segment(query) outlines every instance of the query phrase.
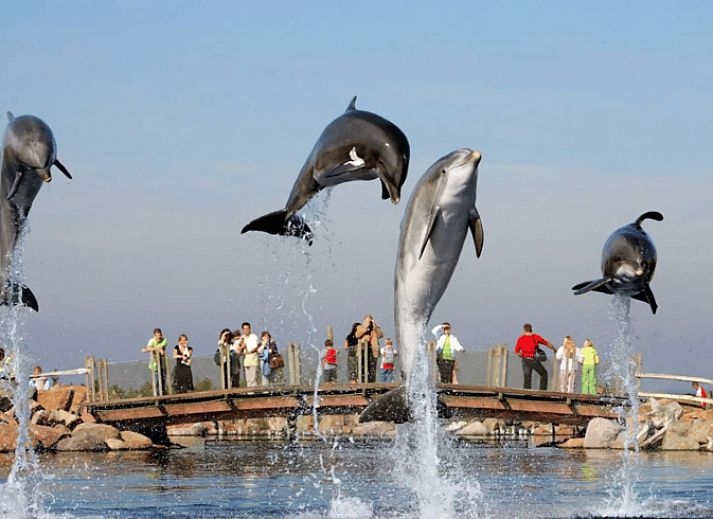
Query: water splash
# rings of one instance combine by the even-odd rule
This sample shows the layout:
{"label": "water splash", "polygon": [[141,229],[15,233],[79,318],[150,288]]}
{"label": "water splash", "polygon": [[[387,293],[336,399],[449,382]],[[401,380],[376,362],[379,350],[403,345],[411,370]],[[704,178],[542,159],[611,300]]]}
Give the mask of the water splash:
{"label": "water splash", "polygon": [[[29,425],[31,416],[30,399],[30,389],[27,382],[31,373],[31,360],[23,334],[24,320],[29,310],[21,306],[0,307],[0,338],[9,360],[9,371],[14,374],[14,379],[8,384],[12,394],[11,399],[18,424],[17,442],[14,461],[6,483],[0,487],[2,494],[0,501],[0,517],[24,518],[37,517],[44,514],[44,496],[40,488],[41,476],[36,455],[30,444]],[[23,254],[29,230],[29,226],[26,220],[21,226],[7,276],[10,285],[22,287],[25,279]]]}
{"label": "water splash", "polygon": [[396,442],[393,450],[394,478],[400,481],[405,490],[413,494],[415,500],[411,516],[426,519],[459,517],[478,518],[486,513],[482,492],[478,483],[465,474],[453,453],[454,447],[451,440],[447,438],[438,423],[437,397],[433,382],[433,371],[431,359],[424,340],[425,324],[411,324],[407,333],[402,334],[417,346],[412,350],[412,365],[409,377],[408,394],[414,420],[411,424],[397,426]]}
{"label": "water splash", "polygon": [[609,308],[610,318],[616,321],[617,331],[609,354],[612,365],[608,374],[610,379],[621,385],[616,392],[625,394],[628,404],[618,408],[617,412],[621,421],[625,424],[623,435],[623,449],[620,469],[614,476],[609,486],[609,496],[606,505],[607,515],[628,516],[639,516],[645,505],[643,498],[637,493],[637,486],[640,479],[640,469],[639,446],[637,439],[639,431],[639,409],[638,386],[635,375],[636,367],[633,348],[633,328],[630,313],[630,298],[623,296],[615,296]]}

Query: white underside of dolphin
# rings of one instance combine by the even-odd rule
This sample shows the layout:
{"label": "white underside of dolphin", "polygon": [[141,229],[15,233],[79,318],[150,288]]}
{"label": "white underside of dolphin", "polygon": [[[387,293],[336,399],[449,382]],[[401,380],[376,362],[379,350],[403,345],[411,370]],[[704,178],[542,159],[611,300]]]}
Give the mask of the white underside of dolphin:
{"label": "white underside of dolphin", "polygon": [[417,358],[418,349],[423,347],[423,335],[432,313],[446,290],[457,264],[468,233],[472,233],[477,257],[481,254],[483,243],[483,226],[475,205],[478,169],[481,156],[479,152],[460,148],[434,163],[421,178],[411,196],[402,222],[395,271],[394,315],[397,341],[405,381],[403,386],[385,395],[370,405],[361,415],[360,421],[384,420],[402,423],[411,419],[409,386]]}

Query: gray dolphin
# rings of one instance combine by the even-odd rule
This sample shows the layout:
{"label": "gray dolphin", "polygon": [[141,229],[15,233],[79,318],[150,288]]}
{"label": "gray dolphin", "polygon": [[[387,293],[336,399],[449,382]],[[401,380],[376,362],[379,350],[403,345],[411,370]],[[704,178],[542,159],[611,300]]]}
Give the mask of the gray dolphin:
{"label": "gray dolphin", "polygon": [[440,159],[429,168],[419,181],[410,198],[402,223],[395,269],[394,316],[396,335],[405,381],[405,385],[386,394],[367,407],[360,417],[360,421],[386,420],[401,423],[409,420],[411,416],[407,388],[416,358],[416,351],[432,313],[445,291],[458,262],[469,229],[474,240],[476,255],[480,258],[484,238],[482,222],[475,205],[478,169],[482,154],[466,148],[457,150]]}
{"label": "gray dolphin", "polygon": [[355,180],[381,180],[383,199],[390,198],[395,205],[399,202],[401,188],[406,179],[410,154],[409,142],[403,132],[395,125],[377,114],[357,109],[355,96],[343,114],[331,122],[322,132],[302,168],[289,196],[284,209],[267,214],[248,223],[241,232],[260,231],[272,234],[298,236],[311,242],[312,236],[310,229],[297,213],[315,194],[324,188]]}
{"label": "gray dolphin", "polygon": [[647,219],[662,221],[664,215],[655,211],[650,211],[639,216],[636,221],[618,229],[611,234],[603,247],[601,265],[603,277],[595,280],[578,284],[572,287],[576,296],[590,291],[594,291],[625,296],[648,303],[654,315],[657,310],[658,306],[650,286],[654,273],[657,261],[657,252],[653,242],[641,226],[642,222]]}
{"label": "gray dolphin", "polygon": [[4,134],[0,156],[0,276],[2,282],[0,289],[0,304],[7,305],[23,304],[38,311],[38,303],[32,291],[24,286],[20,287],[11,280],[11,265],[19,234],[32,206],[34,200],[44,182],[50,182],[52,178],[50,168],[55,165],[64,175],[71,179],[71,175],[56,157],[56,143],[51,130],[47,124],[35,116],[25,115],[15,118],[9,111],[7,113],[9,123]]}

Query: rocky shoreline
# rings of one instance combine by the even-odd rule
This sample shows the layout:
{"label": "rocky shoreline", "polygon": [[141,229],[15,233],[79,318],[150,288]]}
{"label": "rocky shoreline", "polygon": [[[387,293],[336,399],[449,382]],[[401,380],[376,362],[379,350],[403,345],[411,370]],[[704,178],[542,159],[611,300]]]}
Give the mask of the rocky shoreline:
{"label": "rocky shoreline", "polygon": [[[164,441],[154,441],[146,435],[130,430],[120,430],[110,425],[95,423],[90,415],[82,414],[82,406],[86,400],[86,388],[82,386],[57,386],[47,391],[41,391],[36,402],[32,403],[29,435],[32,447],[39,451],[111,451],[164,449],[173,445],[168,439],[172,436],[209,436],[272,440],[307,439],[322,435],[389,439],[395,437],[395,425],[388,422],[358,423],[358,415],[320,415],[316,432],[313,415],[303,415],[291,420],[287,416],[224,420],[167,426],[163,434]],[[533,422],[507,422],[496,418],[478,419],[453,418],[442,422],[445,432],[458,438],[490,441],[515,439],[530,440],[537,446],[547,445],[567,449],[624,449],[625,436],[623,424],[617,421],[600,418],[593,418],[586,427]],[[681,405],[674,401],[652,399],[640,407],[638,418],[638,430],[637,441],[641,449],[672,451],[713,451],[713,411]],[[13,452],[17,443],[18,426],[14,411],[11,407],[0,415],[0,452]]]}

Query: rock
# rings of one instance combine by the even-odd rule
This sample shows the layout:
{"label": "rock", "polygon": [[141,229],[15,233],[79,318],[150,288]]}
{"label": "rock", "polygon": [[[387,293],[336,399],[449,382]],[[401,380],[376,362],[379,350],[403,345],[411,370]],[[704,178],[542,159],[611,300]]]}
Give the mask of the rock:
{"label": "rock", "polygon": [[538,436],[546,436],[553,437],[554,426],[553,424],[538,424],[532,432],[533,435]]}
{"label": "rock", "polygon": [[373,421],[375,422],[360,423],[353,431],[353,435],[358,436],[367,436],[390,437],[395,434],[395,425],[391,422]]}
{"label": "rock", "polygon": [[488,430],[482,422],[476,420],[469,423],[465,426],[457,431],[456,434],[460,436],[488,436]]}
{"label": "rock", "polygon": [[700,450],[700,444],[692,438],[687,436],[681,436],[677,434],[673,434],[667,431],[664,436],[661,449],[665,451],[692,450]]}
{"label": "rock", "polygon": [[12,452],[15,450],[17,443],[18,425],[14,422],[4,424],[0,424],[0,452]]}
{"label": "rock", "polygon": [[69,386],[73,391],[73,395],[69,411],[74,414],[79,415],[81,406],[87,401],[87,388],[84,386]]}
{"label": "rock", "polygon": [[566,449],[580,449],[584,448],[584,444],[585,438],[571,438],[558,445],[558,447]]}
{"label": "rock", "polygon": [[30,408],[31,416],[35,414],[35,413],[44,409],[44,407],[34,400],[30,400]]}
{"label": "rock", "polygon": [[90,424],[84,423],[77,426],[74,430],[71,437],[60,440],[57,445],[57,450],[62,451],[91,451],[104,450],[107,448],[106,441],[110,439],[121,439],[119,431],[115,428],[109,425],[103,424]]}
{"label": "rock", "polygon": [[110,438],[106,440],[106,445],[108,449],[113,451],[118,450],[127,450],[125,442],[120,439]]}
{"label": "rock", "polygon": [[120,434],[120,438],[124,443],[126,449],[135,450],[142,450],[149,449],[153,447],[153,443],[151,439],[139,433],[131,431],[122,431]]}
{"label": "rock", "polygon": [[49,420],[50,414],[49,412],[43,409],[40,409],[32,415],[30,421],[30,425],[39,425],[46,426],[50,424]]}
{"label": "rock", "polygon": [[610,448],[612,444],[616,439],[622,429],[615,421],[602,418],[594,418],[589,422],[585,437],[584,448],[593,449]]}
{"label": "rock", "polygon": [[96,420],[93,415],[85,411],[82,411],[79,416],[82,422],[85,423],[96,423]]}
{"label": "rock", "polygon": [[0,396],[0,412],[4,413],[13,408],[13,404],[11,400],[11,399],[6,396]]}
{"label": "rock", "polygon": [[444,432],[455,432],[465,426],[468,422],[464,420],[459,420],[448,423],[444,428]]}
{"label": "rock", "polygon": [[65,432],[55,429],[56,428],[40,425],[31,425],[29,428],[29,434],[34,448],[37,449],[49,450],[54,448],[61,439],[67,436]]}
{"label": "rock", "polygon": [[579,434],[578,428],[573,425],[564,424],[560,425],[555,425],[555,436],[575,436]]}
{"label": "rock", "polygon": [[661,429],[669,424],[679,420],[683,413],[683,409],[678,402],[663,399],[658,401],[654,399],[650,399],[649,403],[651,407],[651,410],[648,415],[654,428]]}
{"label": "rock", "polygon": [[703,444],[707,444],[710,435],[713,430],[713,419],[703,421],[697,420],[691,424],[691,437],[695,439],[698,443]]}
{"label": "rock", "polygon": [[319,420],[319,429],[321,433],[333,435],[342,433],[344,428],[344,419],[343,415],[320,415]]}
{"label": "rock", "polygon": [[14,407],[0,414],[0,422],[5,423],[17,423],[14,412]]}
{"label": "rock", "polygon": [[73,429],[82,422],[80,418],[76,415],[70,412],[62,410],[53,410],[49,415],[49,420],[50,424],[60,424],[64,425],[70,429]]}
{"label": "rock", "polygon": [[42,390],[38,391],[37,401],[45,410],[52,410],[61,409],[67,411],[70,409],[72,399],[74,392],[71,386],[62,386],[58,385],[46,390]]}

